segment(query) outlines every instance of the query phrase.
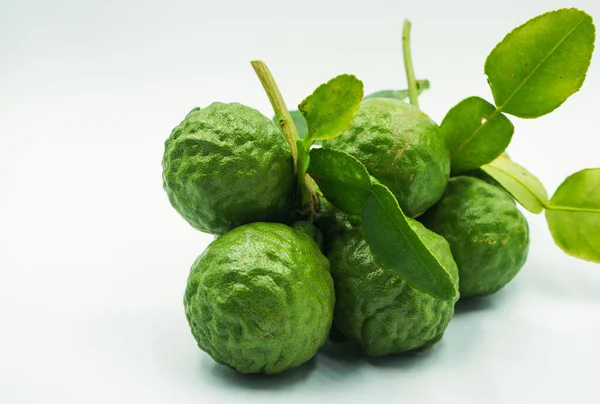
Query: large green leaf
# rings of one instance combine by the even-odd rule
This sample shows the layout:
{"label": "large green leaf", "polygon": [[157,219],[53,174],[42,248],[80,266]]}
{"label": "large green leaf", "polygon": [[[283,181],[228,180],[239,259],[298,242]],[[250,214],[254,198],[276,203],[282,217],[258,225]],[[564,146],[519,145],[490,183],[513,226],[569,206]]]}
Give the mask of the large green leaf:
{"label": "large green leaf", "polygon": [[557,245],[561,247],[567,254],[592,262],[600,263],[600,168],[593,168],[580,171],[568,177],[559,187],[552,198],[546,212],[546,217],[550,231]]}
{"label": "large green leaf", "polygon": [[503,155],[489,164],[480,168],[494,179],[515,198],[515,200],[532,213],[538,214],[542,212],[548,203],[548,197],[547,192],[542,183],[530,172],[507,157]]}
{"label": "large green leaf", "polygon": [[498,109],[506,113],[525,118],[533,118],[544,115],[554,110],[581,87],[590,63],[594,46],[595,30],[591,17],[582,11],[575,9],[561,9],[538,16],[518,27],[505,37],[488,56],[485,66],[485,71]]}
{"label": "large green leaf", "polygon": [[[403,90],[384,90],[372,93],[364,97],[364,100],[375,98],[389,98],[401,100],[405,100],[409,98],[409,89]],[[430,82],[427,80],[417,80],[417,93],[420,94],[425,90],[430,89]]]}
{"label": "large green leaf", "polygon": [[311,149],[308,172],[317,183],[324,196],[338,208],[352,215],[362,215],[362,222],[365,238],[374,254],[380,263],[404,279],[413,287],[440,299],[449,300],[456,296],[456,289],[449,274],[412,228],[393,195],[386,187],[370,177],[368,171],[358,160],[346,153],[330,148]]}
{"label": "large green leaf", "polygon": [[356,159],[350,155],[344,152],[329,148],[311,149],[308,171],[309,175],[315,180],[324,196],[334,205],[347,213],[354,215],[361,215],[365,202],[370,195],[371,183],[369,174],[366,168]]}
{"label": "large green leaf", "polygon": [[497,112],[496,107],[480,97],[471,97],[462,101],[450,110],[441,124],[441,132],[451,152],[451,165],[453,173],[472,170],[490,162],[502,154],[510,142],[515,129],[510,121],[504,114]]}
{"label": "large green leaf", "polygon": [[457,291],[450,275],[411,227],[392,193],[383,184],[373,183],[371,194],[365,204],[362,215],[363,221],[363,230],[365,238],[377,260],[384,266],[388,268],[402,278],[413,287],[440,299],[451,300],[455,298]]}
{"label": "large green leaf", "polygon": [[364,96],[363,83],[353,75],[344,74],[336,77],[326,83],[321,85],[299,105],[299,109],[306,120],[308,129],[307,138],[312,141],[330,139],[338,136],[344,132],[350,125],[360,107],[360,103]]}

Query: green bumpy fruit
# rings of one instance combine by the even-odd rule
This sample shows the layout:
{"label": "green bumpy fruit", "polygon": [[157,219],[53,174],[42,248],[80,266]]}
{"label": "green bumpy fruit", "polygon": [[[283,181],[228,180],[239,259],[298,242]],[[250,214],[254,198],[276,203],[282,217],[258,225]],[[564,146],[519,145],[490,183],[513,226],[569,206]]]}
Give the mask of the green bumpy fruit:
{"label": "green bumpy fruit", "polygon": [[[406,282],[378,263],[364,238],[361,228],[357,227],[345,233],[334,241],[329,255],[336,291],[336,302],[334,316],[335,325],[350,340],[358,341],[368,355],[377,356],[406,351],[428,349],[440,340],[453,315],[455,301],[443,301],[410,287]],[[458,271],[447,242],[440,236],[428,230],[412,219],[408,219],[411,226],[431,250],[451,276],[454,281],[458,283]]]}
{"label": "green bumpy fruit", "polygon": [[195,228],[204,232],[220,234],[240,225],[257,221],[287,222],[292,209],[295,190],[295,178],[291,151],[282,134],[273,122],[256,110],[237,103],[214,103],[206,108],[192,110],[179,126],[174,129],[166,142],[163,160],[163,186],[173,207]]}
{"label": "green bumpy fruit", "polygon": [[345,232],[361,224],[359,217],[349,215],[339,209],[332,204],[327,199],[320,195],[320,211],[315,220],[315,226],[319,229],[323,236],[323,249],[326,253],[330,250],[333,239],[334,240]]}
{"label": "green bumpy fruit", "polygon": [[326,341],[332,321],[335,298],[333,282],[329,270],[329,263],[313,240],[306,234],[282,224],[268,223],[251,223],[237,228],[217,238],[195,262],[191,268],[184,299],[186,315],[193,334],[200,348],[210,354],[214,360],[244,373],[261,373],[274,374],[296,367],[309,360]]}
{"label": "green bumpy fruit", "polygon": [[405,214],[411,217],[417,217],[438,201],[444,190],[450,174],[450,153],[441,136],[438,125],[416,107],[395,99],[370,99],[363,102],[360,109],[348,131],[334,139],[324,142],[325,146],[334,148],[351,154],[363,163],[370,173],[393,192]]}
{"label": "green bumpy fruit", "polygon": [[290,226],[294,229],[302,232],[308,235],[317,245],[322,252],[323,250],[323,241],[324,243],[322,232],[312,223],[308,221],[296,221]]}
{"label": "green bumpy fruit", "polygon": [[513,199],[505,191],[478,178],[462,176],[451,179],[440,202],[423,216],[423,223],[430,229],[447,239],[460,272],[459,290],[462,297],[467,298],[492,294],[503,287],[514,278],[526,261],[529,243],[529,233],[527,221],[517,207]]}

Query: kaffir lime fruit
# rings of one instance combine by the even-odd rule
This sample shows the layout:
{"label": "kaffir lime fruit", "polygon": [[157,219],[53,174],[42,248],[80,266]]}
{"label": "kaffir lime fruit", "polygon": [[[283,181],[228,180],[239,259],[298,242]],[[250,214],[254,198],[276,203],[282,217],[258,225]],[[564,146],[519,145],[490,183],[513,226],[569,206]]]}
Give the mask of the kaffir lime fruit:
{"label": "kaffir lime fruit", "polygon": [[309,236],[317,245],[322,252],[323,250],[323,243],[324,241],[322,232],[312,223],[308,221],[296,221],[290,226],[294,229],[302,232]]}
{"label": "kaffir lime fruit", "polygon": [[401,208],[407,216],[414,217],[424,212],[439,200],[447,183],[450,171],[450,153],[441,136],[438,125],[416,107],[395,99],[376,99],[364,101],[350,128],[343,134],[337,138],[324,142],[324,146],[335,148],[351,154],[363,163],[370,173],[390,189],[396,197]]}
{"label": "kaffir lime fruit", "polygon": [[[342,333],[351,340],[358,341],[368,355],[377,356],[406,351],[428,349],[441,339],[445,330],[453,315],[455,301],[443,301],[412,288],[406,282],[378,263],[364,238],[361,228],[357,227],[345,233],[334,241],[329,255],[336,291],[336,301],[334,317],[335,324]],[[447,242],[440,236],[428,230],[412,219],[408,219],[411,226],[437,258],[456,283],[458,279],[458,271]]]}
{"label": "kaffir lime fruit", "polygon": [[506,191],[477,178],[461,176],[451,179],[440,202],[423,216],[423,223],[430,229],[447,239],[460,272],[459,290],[462,298],[493,294],[514,278],[526,261],[529,243],[529,233],[527,221],[517,207],[514,201]]}
{"label": "kaffir lime fruit", "polygon": [[329,263],[313,240],[306,234],[282,224],[268,223],[251,223],[237,228],[217,238],[193,264],[188,280],[184,301],[186,316],[199,347],[211,355],[214,360],[244,373],[277,373],[296,367],[309,360],[326,340],[331,326],[335,299],[333,283],[329,270]]}
{"label": "kaffir lime fruit", "polygon": [[315,222],[317,228],[319,229],[323,236],[323,250],[327,253],[331,246],[332,241],[345,232],[360,224],[360,218],[353,216],[347,214],[336,207],[330,202],[322,196],[320,198],[320,211],[316,217]]}
{"label": "kaffir lime fruit", "polygon": [[206,108],[193,110],[172,132],[165,145],[163,160],[163,185],[173,207],[195,228],[201,231],[219,234],[237,226],[256,221],[277,221],[286,222],[293,205],[295,183],[291,151],[279,129],[266,117],[256,110],[240,104],[213,103]]}

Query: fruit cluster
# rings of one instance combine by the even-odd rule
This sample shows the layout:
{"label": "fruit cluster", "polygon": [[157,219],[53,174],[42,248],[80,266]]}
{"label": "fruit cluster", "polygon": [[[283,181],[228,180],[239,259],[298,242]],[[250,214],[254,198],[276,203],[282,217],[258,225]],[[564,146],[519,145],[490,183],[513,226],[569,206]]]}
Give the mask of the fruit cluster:
{"label": "fruit cluster", "polygon": [[[186,317],[199,347],[220,363],[245,373],[278,373],[307,362],[328,339],[356,341],[369,356],[428,349],[441,339],[452,317],[456,300],[495,293],[513,279],[526,261],[529,243],[529,225],[514,200],[536,214],[544,210],[555,241],[569,254],[600,262],[596,215],[600,210],[600,169],[584,170],[568,178],[550,201],[538,180],[504,154],[515,128],[505,114],[531,118],[551,112],[581,87],[591,58],[595,30],[590,16],[576,9],[563,9],[536,17],[509,34],[488,56],[486,70],[496,104],[472,96],[451,109],[440,126],[418,108],[418,94],[429,87],[429,82],[415,80],[409,48],[410,23],[405,23],[404,52],[409,90],[383,91],[364,97],[362,82],[351,75],[341,75],[322,85],[299,105],[299,111],[288,111],[268,69],[262,62],[252,62],[276,112],[273,121],[247,105],[216,103],[192,110],[166,140],[163,161],[163,184],[172,205],[194,228],[217,236],[192,265],[184,298]],[[584,246],[573,234],[589,236]]]}

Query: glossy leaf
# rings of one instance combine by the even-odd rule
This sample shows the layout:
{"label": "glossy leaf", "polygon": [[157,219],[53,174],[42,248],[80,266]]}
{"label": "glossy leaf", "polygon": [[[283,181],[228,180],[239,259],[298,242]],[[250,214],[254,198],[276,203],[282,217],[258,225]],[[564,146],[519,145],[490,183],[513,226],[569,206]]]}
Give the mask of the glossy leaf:
{"label": "glossy leaf", "polygon": [[[384,90],[373,93],[368,95],[364,97],[364,100],[375,98],[389,98],[401,100],[405,100],[409,98],[409,89],[403,90]],[[430,84],[428,80],[417,80],[417,93],[420,94],[425,90],[430,89]]]}
{"label": "glossy leaf", "polygon": [[548,203],[548,197],[547,192],[543,185],[538,178],[521,166],[514,162],[504,155],[487,165],[480,168],[495,180],[514,197],[517,202],[532,213],[538,214],[542,212]]}
{"label": "glossy leaf", "polygon": [[363,207],[367,199],[370,195],[371,183],[370,177],[366,168],[356,159],[350,155],[344,152],[329,148],[319,148],[310,150],[310,163],[308,169],[308,174],[315,180],[326,199],[334,205],[347,213],[354,215],[361,215]]}
{"label": "glossy leaf", "polygon": [[[367,95],[362,99],[365,100],[372,98],[392,98],[402,100],[408,99],[409,95],[409,90],[383,90]],[[308,130],[308,127],[305,119],[301,112],[297,110],[289,111],[295,125],[300,138],[304,138]],[[430,89],[430,84],[428,80],[418,80],[418,93],[421,94],[425,90]],[[277,118],[273,116],[273,121],[277,124]]]}
{"label": "glossy leaf", "polygon": [[595,30],[591,17],[582,11],[575,9],[561,9],[538,16],[518,27],[505,37],[488,56],[485,66],[485,72],[492,90],[496,105],[502,111],[522,118],[535,118],[551,112],[563,103],[569,96],[578,91],[584,81],[591,59],[594,46]]}
{"label": "glossy leaf", "polygon": [[475,169],[494,160],[506,149],[514,132],[514,127],[508,118],[503,114],[497,111],[495,106],[480,97],[471,97],[462,101],[450,110],[441,124],[441,132],[451,152],[451,166],[453,173],[462,172]]}
{"label": "glossy leaf", "polygon": [[373,183],[372,192],[367,200],[362,213],[363,223],[363,230],[365,238],[377,260],[383,265],[402,278],[413,287],[440,299],[450,300],[455,298],[457,291],[449,274],[412,228],[399,206],[393,194],[383,184]]}
{"label": "glossy leaf", "polygon": [[354,76],[345,74],[338,76],[326,83],[320,86],[308,97],[299,105],[299,109],[306,120],[308,129],[306,137],[310,140],[322,140],[334,138],[342,134],[350,125],[360,107],[360,103],[364,95],[363,83]]}
{"label": "glossy leaf", "polygon": [[557,245],[561,247],[567,254],[592,262],[600,263],[600,168],[582,170],[568,177],[559,187],[552,198],[549,206],[546,211],[546,217],[550,231]]}

